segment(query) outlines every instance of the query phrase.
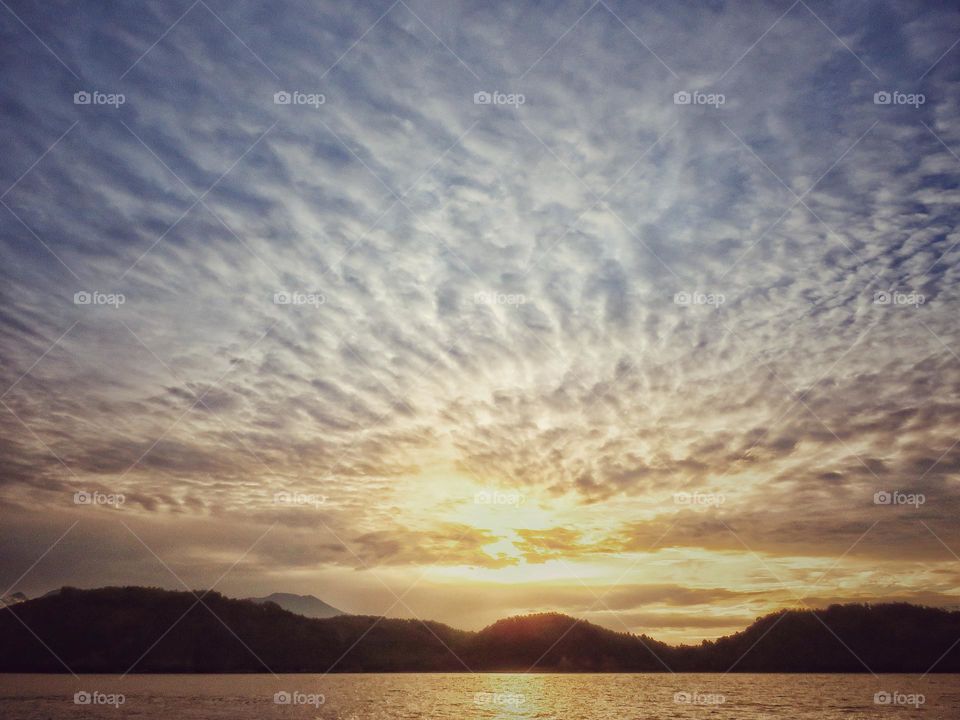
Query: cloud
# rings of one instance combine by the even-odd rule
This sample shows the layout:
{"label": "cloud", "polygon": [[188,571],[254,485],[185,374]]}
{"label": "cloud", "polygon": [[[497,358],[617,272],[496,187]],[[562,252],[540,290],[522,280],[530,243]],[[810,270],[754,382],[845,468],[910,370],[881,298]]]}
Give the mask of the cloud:
{"label": "cloud", "polygon": [[[562,4],[548,13],[534,6],[412,2],[387,8],[292,2],[266,15],[257,3],[205,3],[164,8],[57,8],[25,1],[10,6],[37,34],[7,23],[3,46],[18,60],[0,92],[0,126],[11,142],[0,168],[7,231],[2,240],[0,500],[11,521],[36,508],[60,508],[76,488],[123,492],[139,519],[291,524],[288,553],[264,546],[291,569],[357,564],[338,544],[291,538],[310,523],[264,506],[263,499],[292,488],[336,499],[325,518],[370,567],[462,564],[491,569],[646,551],[665,532],[661,546],[803,558],[839,557],[876,518],[883,522],[857,550],[873,560],[932,559],[940,549],[916,524],[921,519],[949,536],[956,527],[960,372],[955,317],[959,236],[955,230],[959,92],[951,47],[960,29],[952,14],[903,2],[816,9],[749,4]],[[471,481],[516,489],[551,517],[526,527],[474,527],[439,512],[469,494]],[[730,498],[715,514],[676,507],[676,492],[709,492]],[[922,511],[873,505],[874,492],[897,489],[926,495]],[[125,94],[120,107],[73,104],[77,90]],[[924,93],[922,106],[874,104],[874,92]],[[674,92],[723,93],[723,105],[674,104]],[[474,104],[475,92],[523,93],[523,105]],[[75,304],[76,292],[123,294],[123,304]],[[275,104],[277,91],[323,94],[323,102]],[[578,526],[559,521],[574,508],[591,519]],[[516,554],[489,548],[507,538]],[[602,533],[592,518],[609,513]]]}

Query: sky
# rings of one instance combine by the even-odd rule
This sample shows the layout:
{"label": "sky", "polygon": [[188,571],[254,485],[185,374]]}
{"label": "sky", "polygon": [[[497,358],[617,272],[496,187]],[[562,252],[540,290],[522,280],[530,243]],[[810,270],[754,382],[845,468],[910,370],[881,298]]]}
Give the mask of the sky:
{"label": "sky", "polygon": [[473,630],[507,615],[549,610],[673,642],[717,638],[777,608],[891,600],[960,607],[960,339],[957,332],[960,186],[960,11],[950,2],[623,2],[359,2],[176,0],[162,3],[4,0],[0,3],[0,127],[5,140],[0,167],[0,590],[35,596],[61,586],[143,585],[216,590],[234,597],[307,592],[349,612],[430,619]]}

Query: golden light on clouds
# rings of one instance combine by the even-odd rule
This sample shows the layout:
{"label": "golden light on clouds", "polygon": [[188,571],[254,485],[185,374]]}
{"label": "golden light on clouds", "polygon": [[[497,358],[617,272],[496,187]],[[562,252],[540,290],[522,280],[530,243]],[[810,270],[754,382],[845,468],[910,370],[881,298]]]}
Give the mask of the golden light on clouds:
{"label": "golden light on clouds", "polygon": [[[669,73],[601,3],[565,34],[580,13],[499,12],[444,3],[443,27],[431,34],[399,5],[380,20],[370,4],[302,9],[294,2],[285,13],[265,14],[225,2],[275,76],[228,33],[186,20],[157,43],[144,28],[170,25],[161,6],[129,18],[119,2],[101,10],[111,23],[91,22],[80,3],[36,38],[11,20],[10,54],[22,59],[0,92],[8,147],[0,162],[4,225],[0,322],[0,579],[12,584],[43,555],[22,583],[31,597],[65,584],[212,585],[243,598],[277,591],[311,593],[347,611],[415,616],[472,628],[513,613],[553,609],[667,639],[720,635],[761,613],[787,606],[901,599],[951,607],[960,595],[960,335],[956,321],[960,263],[954,27],[942,11],[902,2],[894,33],[867,32],[841,45],[800,7],[780,18],[716,3],[623,3],[631,27],[657,27]],[[73,103],[44,44],[114,82],[126,68],[90,48],[109,47],[140,62],[123,80],[130,101],[118,109]],[[924,86],[923,107],[874,104],[872,79],[848,46],[884,60],[883,83]],[[682,86],[744,55],[718,83],[729,102],[717,107],[672,102]],[[473,103],[474,93],[502,81],[527,98],[521,108]],[[329,100],[315,107],[272,102],[280,78]],[[123,505],[76,501],[123,495]],[[671,42],[718,35],[732,42]],[[69,540],[44,553],[72,524]]]}

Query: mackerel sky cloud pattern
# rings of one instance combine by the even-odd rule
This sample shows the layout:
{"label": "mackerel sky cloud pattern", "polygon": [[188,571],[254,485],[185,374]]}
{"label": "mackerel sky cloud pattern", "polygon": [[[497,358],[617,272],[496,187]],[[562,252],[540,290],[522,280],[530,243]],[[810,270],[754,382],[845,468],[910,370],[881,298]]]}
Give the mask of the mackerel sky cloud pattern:
{"label": "mackerel sky cloud pattern", "polygon": [[[960,548],[960,344],[957,333],[960,183],[960,15],[949,3],[683,2],[280,2],[75,3],[5,0],[0,10],[0,127],[7,142],[0,161],[0,401],[0,581],[10,585],[77,519],[77,527],[17,586],[31,596],[61,585],[178,584],[137,537],[196,588],[209,585],[271,527],[218,589],[239,596],[311,591],[337,607],[378,614],[415,580],[401,613],[467,626],[540,606],[547,585],[559,609],[620,629],[667,628],[661,639],[713,637],[781,605],[884,598],[956,605]],[[123,494],[123,507],[75,505],[77,491]],[[277,504],[276,493],[323,496],[323,502]],[[713,628],[702,621],[705,606],[718,608]]]}

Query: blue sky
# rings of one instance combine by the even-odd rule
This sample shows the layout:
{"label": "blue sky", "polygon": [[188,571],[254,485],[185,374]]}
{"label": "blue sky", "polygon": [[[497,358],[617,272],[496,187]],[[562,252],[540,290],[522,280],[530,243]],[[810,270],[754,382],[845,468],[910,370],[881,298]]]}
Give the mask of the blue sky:
{"label": "blue sky", "polygon": [[[13,583],[67,528],[70,534],[16,586],[32,594],[63,584],[139,583],[208,586],[239,557],[220,589],[235,594],[308,590],[346,609],[433,617],[462,626],[542,606],[545,586],[557,607],[616,627],[703,636],[702,607],[725,603],[717,632],[786,602],[899,597],[951,605],[958,588],[956,552],[960,414],[957,327],[960,15],[950,3],[884,2],[396,3],[232,2],[3,2],[0,8],[2,255],[0,500],[3,584]],[[124,495],[121,508],[74,506],[80,491]],[[923,506],[874,504],[875,492],[922,493]],[[323,498],[308,508],[277,506],[278,491]],[[515,502],[478,508],[477,492],[502,493]],[[677,503],[677,492],[723,499],[723,503]],[[610,593],[599,606],[584,590],[588,585]]]}

